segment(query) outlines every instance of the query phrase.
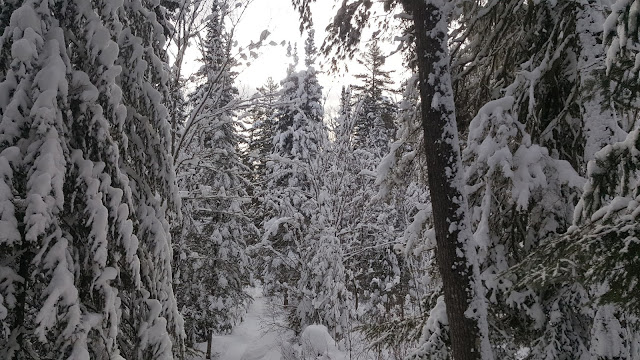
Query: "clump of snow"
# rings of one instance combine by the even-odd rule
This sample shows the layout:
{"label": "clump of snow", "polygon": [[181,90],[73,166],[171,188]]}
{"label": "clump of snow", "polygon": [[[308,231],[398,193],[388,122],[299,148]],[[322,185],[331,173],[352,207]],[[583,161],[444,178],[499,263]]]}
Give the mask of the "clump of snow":
{"label": "clump of snow", "polygon": [[2,304],[4,304],[4,299],[2,295],[0,293],[0,320],[4,320],[7,316],[8,315],[8,311],[6,307]]}
{"label": "clump of snow", "polygon": [[301,335],[301,342],[304,348],[318,355],[328,354],[332,350],[336,349],[336,343],[329,333],[327,328],[323,325],[308,325]]}
{"label": "clump of snow", "polygon": [[326,326],[322,325],[308,325],[303,331],[300,337],[302,348],[302,352],[305,359],[316,358],[337,360],[338,359],[345,359],[344,355],[339,350],[335,341],[330,334]]}
{"label": "clump of snow", "polygon": [[435,360],[440,359],[449,359],[449,350],[446,344],[449,340],[448,328],[449,324],[446,312],[446,305],[444,301],[444,296],[439,296],[437,300],[436,306],[431,309],[429,316],[423,328],[420,342],[420,346],[411,357],[416,358],[424,358],[428,357]]}

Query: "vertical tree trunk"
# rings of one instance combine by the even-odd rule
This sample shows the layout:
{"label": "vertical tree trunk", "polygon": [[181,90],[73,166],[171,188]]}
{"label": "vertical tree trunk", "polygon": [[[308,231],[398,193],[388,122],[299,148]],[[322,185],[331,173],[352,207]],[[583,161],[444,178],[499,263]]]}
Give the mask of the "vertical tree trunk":
{"label": "vertical tree trunk", "polygon": [[403,0],[404,7],[412,14],[415,27],[417,63],[418,67],[423,130],[428,171],[428,179],[432,204],[437,247],[436,256],[442,280],[450,331],[451,345],[454,359],[459,360],[481,359],[480,332],[477,320],[464,316],[473,298],[473,268],[467,257],[466,247],[471,240],[466,194],[462,191],[464,184],[454,105],[449,66],[449,54],[447,44],[448,25],[442,7],[447,4],[447,0]]}
{"label": "vertical tree trunk", "polygon": [[[33,254],[29,248],[29,243],[23,240],[21,245],[22,255],[20,255],[18,275],[23,278],[23,282],[19,284],[16,290],[16,300],[15,315],[13,327],[11,334],[17,333],[17,336],[15,340],[17,347],[17,354],[15,354],[10,358],[15,359],[19,358],[20,354],[26,354],[24,345],[26,328],[25,327],[25,319],[27,315],[27,298],[26,294],[29,288],[30,268],[30,264],[33,258]],[[24,239],[24,232],[21,231],[22,239]]]}
{"label": "vertical tree trunk", "polygon": [[354,289],[355,302],[355,306],[356,314],[359,306],[359,302],[358,293],[359,290],[356,283],[355,279],[353,279]]}
{"label": "vertical tree trunk", "polygon": [[288,290],[286,287],[283,292],[283,304],[285,307],[288,306],[289,302],[288,301]]}
{"label": "vertical tree trunk", "polygon": [[207,352],[206,359],[209,360],[211,359],[212,347],[212,340],[213,332],[209,332],[208,336],[207,345]]}

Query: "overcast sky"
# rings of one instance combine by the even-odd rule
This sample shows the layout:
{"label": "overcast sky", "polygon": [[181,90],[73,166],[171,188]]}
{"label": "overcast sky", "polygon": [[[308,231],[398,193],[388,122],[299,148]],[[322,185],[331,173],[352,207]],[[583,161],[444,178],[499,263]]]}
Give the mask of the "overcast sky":
{"label": "overcast sky", "polygon": [[[244,14],[238,26],[236,37],[240,46],[246,45],[252,40],[258,40],[262,31],[266,29],[270,32],[269,41],[274,41],[278,44],[282,41],[298,41],[300,61],[300,66],[304,67],[304,40],[308,34],[299,35],[299,15],[293,8],[290,0],[254,0]],[[251,94],[257,87],[262,86],[270,75],[277,83],[286,76],[286,70],[291,60],[286,57],[286,46],[262,47],[260,57],[248,67],[241,67],[237,85]],[[361,71],[356,62],[352,62],[349,66],[350,74],[341,73],[335,74],[319,73],[319,81],[324,88],[322,93],[327,97],[326,112],[338,106],[340,92],[342,85],[353,82],[352,74]],[[340,2],[333,0],[318,0],[312,6],[316,33],[315,38],[317,48],[321,46],[325,36],[324,28],[332,19]],[[399,55],[395,55],[387,61],[385,69],[400,71],[401,60]],[[319,57],[317,63],[316,70],[323,70],[321,64],[327,61]]]}
{"label": "overcast sky", "polygon": [[[299,27],[299,13],[294,10],[290,0],[253,0],[243,14],[234,34],[239,47],[246,48],[252,41],[257,43],[263,30],[268,30],[270,34],[266,42],[275,41],[278,46],[263,46],[258,51],[260,55],[257,59],[252,60],[250,66],[242,65],[234,69],[239,72],[236,84],[243,94],[248,96],[254,93],[256,88],[262,86],[270,76],[278,83],[286,77],[286,70],[292,60],[286,56],[286,46],[279,45],[282,41],[294,43],[298,41],[298,49],[300,60],[299,69],[304,68],[304,40],[308,34],[300,34]],[[338,106],[341,87],[346,84],[357,83],[352,76],[364,70],[356,61],[349,62],[349,75],[343,71],[336,74],[329,74],[323,70],[322,64],[329,62],[319,56],[316,62],[316,70],[321,72],[318,77],[320,83],[323,87],[323,95],[326,99],[325,112],[336,110]],[[312,6],[313,19],[316,31],[315,38],[317,48],[321,46],[325,36],[324,30],[332,19],[341,1],[333,0],[317,0]],[[387,59],[384,70],[396,70],[398,84],[403,80],[402,63],[399,55],[395,55]],[[200,65],[194,61],[198,56],[197,52],[193,51],[187,57],[185,64],[185,75],[195,72]],[[380,44],[383,51],[391,52],[395,45]],[[369,41],[370,31],[363,36],[363,41]],[[360,47],[365,50],[365,44]]]}

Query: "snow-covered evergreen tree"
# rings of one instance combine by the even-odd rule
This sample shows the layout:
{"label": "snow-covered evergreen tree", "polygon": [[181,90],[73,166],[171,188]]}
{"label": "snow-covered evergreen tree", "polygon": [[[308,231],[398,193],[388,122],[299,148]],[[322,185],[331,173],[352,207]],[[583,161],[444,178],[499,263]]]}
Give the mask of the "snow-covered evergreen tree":
{"label": "snow-covered evergreen tree", "polygon": [[404,296],[404,302],[397,312],[387,322],[379,323],[373,322],[363,326],[367,338],[382,347],[393,349],[403,346],[411,350],[421,343],[422,352],[436,356],[436,348],[440,349],[437,356],[448,356],[446,310],[442,297],[442,281],[438,275],[434,256],[436,247],[431,220],[432,211],[426,186],[425,155],[420,151],[423,139],[421,130],[420,107],[417,83],[417,76],[412,76],[401,85],[404,90],[403,99],[398,106],[398,129],[397,138],[390,146],[389,153],[384,156],[377,168],[375,182],[377,193],[374,199],[384,199],[392,204],[402,216],[397,226],[399,231],[394,249],[398,260],[403,266],[400,272],[400,282],[392,283],[399,288],[395,292]]}
{"label": "snow-covered evergreen tree", "polygon": [[362,83],[352,85],[352,95],[361,103],[356,109],[353,133],[353,139],[356,149],[365,149],[372,152],[377,156],[381,156],[387,153],[389,144],[393,139],[395,131],[394,117],[396,112],[395,105],[387,95],[392,91],[393,80],[391,78],[392,71],[383,70],[385,58],[376,40],[374,40],[368,47],[367,51],[358,62],[365,67],[366,72],[354,75]]}
{"label": "snow-covered evergreen tree", "polygon": [[[157,336],[156,329],[166,317],[167,325],[175,327],[172,331],[181,331],[182,320],[176,305],[172,287],[171,259],[172,255],[169,220],[175,219],[179,211],[179,201],[172,158],[169,151],[171,138],[167,109],[164,104],[168,101],[168,74],[165,70],[165,37],[172,31],[165,7],[151,2],[125,1],[110,25],[114,36],[117,40],[120,54],[116,62],[122,70],[118,81],[123,93],[123,103],[127,110],[125,120],[120,124],[123,135],[123,168],[129,178],[136,215],[140,220],[132,225],[138,234],[141,278],[144,288],[149,288],[149,299],[158,299],[159,305],[149,300],[123,302],[124,312],[132,315],[130,321],[138,330],[129,336],[136,334],[142,341],[133,344],[132,349],[138,358],[157,358],[169,355],[168,340]],[[143,292],[143,300],[147,295]]]}
{"label": "snow-covered evergreen tree", "polygon": [[225,1],[214,1],[207,19],[206,32],[202,45],[202,66],[196,74],[203,82],[196,89],[191,97],[192,109],[177,145],[177,172],[182,195],[183,211],[183,221],[176,227],[175,284],[180,310],[185,318],[185,328],[189,345],[208,340],[213,332],[229,332],[242,315],[249,299],[243,288],[249,281],[248,259],[245,253],[247,237],[255,231],[250,220],[245,214],[246,190],[248,182],[244,176],[247,172],[239,153],[240,139],[233,110],[238,92],[233,85],[235,74],[232,70],[234,63],[231,53],[231,36],[225,29],[224,22],[229,11]]}
{"label": "snow-covered evergreen tree", "polygon": [[316,72],[312,65],[315,55],[312,41],[307,41],[306,57],[307,69],[302,71],[294,72],[295,65],[290,68],[287,78],[282,81],[282,93],[276,113],[277,127],[273,142],[273,151],[266,165],[267,183],[261,198],[265,211],[264,233],[260,246],[263,250],[264,274],[265,287],[268,294],[280,294],[283,298],[283,303],[290,311],[289,322],[291,327],[299,331],[304,317],[296,311],[301,295],[298,289],[298,282],[301,277],[303,251],[310,221],[318,209],[317,196],[312,191],[318,191],[313,174],[313,170],[321,145],[326,138],[326,134],[323,124],[322,89],[318,82]]}
{"label": "snow-covered evergreen tree", "polygon": [[[609,83],[609,89],[613,95],[611,101],[621,108],[632,107],[637,107],[638,88],[638,78],[640,70],[640,63],[638,54],[640,54],[640,39],[638,35],[638,20],[640,5],[634,0],[618,0],[606,2],[600,0],[593,3],[597,6],[603,6],[608,15],[599,30],[603,30],[602,39],[606,45],[606,72],[612,82]],[[635,117],[631,116],[626,120],[633,124],[637,122]]]}
{"label": "snow-covered evergreen tree", "polygon": [[247,150],[248,164],[251,168],[254,183],[260,183],[264,180],[267,158],[272,153],[273,141],[277,124],[275,115],[277,98],[279,89],[279,86],[270,76],[264,85],[258,88],[257,91],[261,99],[259,103],[250,110],[250,115],[251,123],[248,130],[249,134],[248,139]]}
{"label": "snow-covered evergreen tree", "polygon": [[[463,8],[459,39],[470,39],[469,46],[458,45],[453,52],[458,54],[454,62],[459,107],[467,114],[477,114],[470,122],[467,146],[463,153],[468,166],[466,176],[471,192],[474,231],[481,259],[482,277],[490,304],[491,321],[500,331],[491,332],[495,353],[505,357],[513,356],[523,347],[529,347],[529,357],[537,359],[587,356],[595,350],[589,348],[594,342],[592,328],[615,328],[616,318],[593,317],[604,310],[592,306],[593,290],[583,284],[567,281],[539,291],[533,287],[515,289],[514,283],[526,281],[512,276],[497,275],[518,264],[542,244],[565,232],[572,221],[573,208],[581,192],[586,164],[602,146],[620,137],[623,133],[611,107],[611,95],[601,78],[605,70],[604,49],[598,40],[603,17],[600,2],[542,2],[522,7],[520,2],[495,1]],[[529,27],[520,25],[517,18],[528,19]],[[479,78],[484,83],[482,87],[472,86]],[[512,325],[514,321],[524,325],[516,329]],[[627,332],[625,343],[634,335]],[[601,332],[599,337],[614,338]],[[611,323],[593,323],[606,320]],[[546,33],[541,29],[554,29]],[[498,63],[507,65],[495,68]]]}
{"label": "snow-covered evergreen tree", "polygon": [[339,213],[336,207],[335,188],[331,189],[330,180],[336,180],[335,175],[341,175],[321,166],[326,182],[317,193],[318,210],[312,215],[302,249],[300,279],[297,285],[300,299],[295,313],[300,320],[301,328],[314,324],[325,325],[336,340],[341,340],[352,329],[350,328],[353,310],[352,296],[346,285],[346,271],[344,263],[344,256],[342,244],[337,236],[336,217]]}
{"label": "snow-covered evergreen tree", "polygon": [[363,82],[342,91],[340,112],[336,131],[347,136],[346,141],[336,139],[334,146],[342,146],[340,160],[346,164],[338,168],[348,180],[342,182],[352,196],[341,220],[340,229],[350,233],[349,238],[344,240],[345,251],[353,255],[347,257],[348,288],[354,294],[356,311],[362,316],[361,320],[373,324],[391,320],[402,313],[406,291],[399,291],[402,286],[400,279],[408,274],[402,264],[404,259],[398,257],[394,250],[394,245],[404,224],[403,213],[398,196],[391,198],[389,203],[376,200],[375,171],[394,136],[394,122],[395,106],[386,95],[392,83],[389,72],[381,69],[384,59],[377,44],[373,43],[369,48],[362,63],[369,72],[355,76]]}
{"label": "snow-covered evergreen tree", "polygon": [[[587,332],[588,343],[580,349],[571,348],[574,354],[581,353],[592,358],[602,359],[633,358],[638,356],[637,343],[638,327],[633,275],[634,259],[638,251],[634,245],[637,237],[636,214],[636,162],[631,155],[637,147],[637,133],[634,116],[629,116],[629,97],[621,90],[629,86],[629,78],[635,76],[632,71],[620,75],[619,69],[629,65],[628,52],[620,50],[627,46],[629,50],[634,49],[633,36],[621,43],[629,26],[633,29],[636,16],[630,2],[615,2],[612,12],[604,23],[604,38],[610,40],[606,61],[603,47],[597,40],[603,16],[597,1],[590,6],[576,6],[576,27],[584,60],[588,62],[588,67],[579,67],[582,89],[592,92],[591,97],[581,97],[582,118],[585,137],[585,148],[582,169],[586,169],[587,180],[581,198],[576,207],[572,226],[566,234],[549,239],[514,272],[523,277],[521,282],[529,285],[560,289],[553,294],[575,294],[581,297],[577,305],[569,303],[551,309],[554,320],[551,325],[561,324],[577,308],[583,312],[580,332]],[[562,350],[552,344],[543,349],[549,354],[558,356]],[[598,72],[602,73],[609,72],[609,80],[596,82]],[[567,287],[577,288],[576,281],[589,290],[566,292]],[[565,339],[576,332],[574,327],[560,336]],[[615,113],[607,109],[609,104],[615,104]],[[617,21],[617,35],[611,40]],[[538,355],[541,359],[545,352],[537,350]]]}
{"label": "snow-covered evergreen tree", "polygon": [[[503,331],[495,334],[494,343],[499,350],[501,344],[512,344],[517,335],[510,334],[505,338],[499,338],[513,331],[524,332],[521,328],[515,329],[509,324],[513,321],[519,321],[523,324],[531,323],[534,329],[549,323],[553,328],[546,331],[543,336],[551,334],[552,338],[541,340],[544,348],[550,343],[562,343],[576,353],[584,349],[575,349],[576,343],[559,338],[568,334],[556,334],[558,327],[567,326],[560,321],[546,323],[539,320],[544,317],[540,301],[546,301],[529,292],[519,292],[512,289],[514,279],[500,275],[520,260],[542,240],[565,230],[572,208],[571,196],[579,190],[583,182],[568,162],[552,158],[546,148],[533,144],[522,123],[518,122],[511,113],[513,105],[513,97],[508,96],[489,103],[482,108],[470,125],[468,144],[464,151],[465,160],[468,161],[467,178],[474,190],[469,196],[473,211],[474,236],[479,248],[478,252],[483,264],[481,277],[494,312],[501,313],[500,317],[491,318]],[[570,320],[563,311],[572,311],[571,304],[561,309],[559,304],[568,301],[563,294],[578,301],[572,305],[583,306],[586,298],[566,289],[547,305],[557,310],[562,320]],[[511,356],[519,350],[519,346],[503,347],[504,356]],[[559,350],[553,357],[561,356],[563,350]],[[574,329],[572,334],[585,336]],[[542,353],[548,350],[534,349]]]}
{"label": "snow-covered evergreen tree", "polygon": [[[177,212],[175,178],[169,153],[163,87],[166,80],[163,61],[166,9],[162,5],[149,3],[73,2],[26,1],[20,4],[2,2],[3,35],[0,39],[0,64],[11,65],[0,70],[0,162],[2,166],[1,254],[0,291],[2,298],[0,356],[10,359],[37,358],[104,359],[108,358],[169,359],[173,357],[172,343],[181,337],[181,318],[177,310],[171,284],[171,253],[168,219]],[[140,82],[132,87],[132,80],[138,73]]]}

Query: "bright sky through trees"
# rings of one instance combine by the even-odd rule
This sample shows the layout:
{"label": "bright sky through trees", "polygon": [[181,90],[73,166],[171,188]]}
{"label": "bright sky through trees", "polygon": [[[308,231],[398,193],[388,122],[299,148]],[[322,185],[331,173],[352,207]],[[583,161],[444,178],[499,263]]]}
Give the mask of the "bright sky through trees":
{"label": "bright sky through trees", "polygon": [[[245,46],[252,41],[259,39],[261,32],[266,29],[271,33],[268,40],[279,44],[284,41],[298,44],[298,55],[303,58],[304,41],[306,34],[300,34],[299,27],[299,15],[293,8],[290,0],[254,0],[249,6],[243,15],[238,26],[236,36],[239,46]],[[286,57],[286,45],[272,47],[264,47],[260,49],[261,53],[260,57],[252,62],[250,66],[237,69],[240,73],[237,80],[240,90],[250,94],[255,92],[255,88],[263,85],[270,76],[277,81],[285,77],[287,67],[292,60]],[[357,62],[352,61],[348,64],[349,72],[342,71],[329,75],[327,67],[328,61],[321,56],[316,66],[320,72],[318,76],[320,83],[324,88],[327,110],[337,109],[341,86],[355,82],[354,74],[362,71],[362,67]],[[324,30],[335,14],[338,1],[324,0],[312,4],[314,23],[316,29],[315,42],[320,47],[326,34]],[[396,70],[396,75],[403,73],[400,55],[392,55],[387,61],[385,68],[391,70]],[[394,46],[387,46],[382,49],[388,54],[393,50]],[[367,32],[364,37],[368,42],[370,32]],[[299,67],[305,66],[301,60]],[[361,48],[365,50],[364,41]]]}
{"label": "bright sky through trees", "polygon": [[[245,47],[252,42],[256,42],[264,30],[269,31],[268,42],[273,41],[279,45],[273,46],[264,46],[259,49],[260,56],[252,61],[248,68],[244,63],[233,70],[240,72],[237,79],[237,85],[241,92],[247,95],[254,93],[257,87],[263,86],[269,77],[277,81],[285,77],[287,68],[293,60],[287,56],[287,43],[291,42],[292,48],[297,42],[298,50],[298,55],[302,60],[305,39],[307,34],[300,34],[299,25],[299,15],[293,8],[290,0],[253,0],[242,14],[234,35],[238,47]],[[352,75],[363,71],[363,67],[355,61],[347,61],[348,72],[343,68],[336,73],[328,73],[328,62],[321,54],[316,66],[320,83],[323,87],[328,113],[337,108],[342,85],[358,82]],[[324,29],[334,17],[338,1],[326,0],[312,4],[314,23],[316,29],[315,40],[318,47],[322,46],[326,33]],[[384,68],[390,70],[395,70],[398,84],[406,75],[400,54],[395,54],[387,58]],[[198,70],[201,64],[194,62],[198,57],[197,51],[192,51],[187,57],[185,69],[185,74],[191,74]],[[384,53],[389,54],[395,49],[395,45],[385,44],[381,44]],[[371,31],[366,31],[360,48],[365,51],[366,43],[370,38]],[[301,60],[299,67],[304,65]],[[284,40],[285,44],[281,45]]]}

